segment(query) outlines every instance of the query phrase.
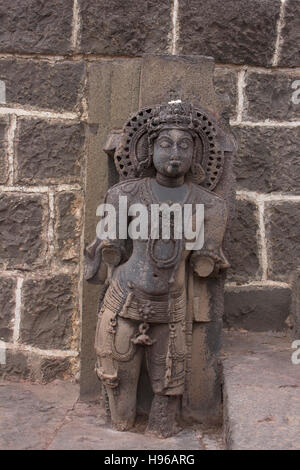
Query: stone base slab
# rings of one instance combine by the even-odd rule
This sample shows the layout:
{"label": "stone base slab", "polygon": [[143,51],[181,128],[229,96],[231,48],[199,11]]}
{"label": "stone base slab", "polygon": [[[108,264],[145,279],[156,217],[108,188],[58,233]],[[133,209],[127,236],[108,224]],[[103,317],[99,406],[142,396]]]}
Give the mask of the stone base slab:
{"label": "stone base slab", "polygon": [[290,339],[279,333],[255,333],[228,332],[223,334],[224,411],[224,430],[227,449],[236,450],[295,450],[300,448],[300,364],[294,365],[291,360],[293,352]]}

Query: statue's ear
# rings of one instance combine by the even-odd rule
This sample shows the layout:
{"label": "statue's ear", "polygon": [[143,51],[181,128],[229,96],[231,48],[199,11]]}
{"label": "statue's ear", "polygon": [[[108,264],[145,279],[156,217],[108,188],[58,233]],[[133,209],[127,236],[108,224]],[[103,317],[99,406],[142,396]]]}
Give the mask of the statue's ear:
{"label": "statue's ear", "polygon": [[151,164],[153,160],[154,148],[154,139],[148,139],[148,155],[150,164]]}
{"label": "statue's ear", "polygon": [[188,178],[193,182],[196,184],[200,184],[203,183],[206,178],[206,173],[203,167],[200,162],[202,162],[203,158],[203,142],[200,136],[194,134],[194,149],[192,162],[191,167],[188,173]]}
{"label": "statue's ear", "polygon": [[191,181],[192,181],[196,184],[200,184],[205,180],[206,176],[205,171],[202,166],[198,163],[195,163],[193,162],[188,174],[189,177]]}

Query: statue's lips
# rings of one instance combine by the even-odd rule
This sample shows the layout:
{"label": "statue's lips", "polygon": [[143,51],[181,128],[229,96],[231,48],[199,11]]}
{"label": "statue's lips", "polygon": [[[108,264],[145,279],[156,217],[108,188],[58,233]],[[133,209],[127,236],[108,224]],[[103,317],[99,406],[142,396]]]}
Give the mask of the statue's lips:
{"label": "statue's lips", "polygon": [[170,161],[167,166],[167,171],[170,175],[171,174],[175,172],[177,173],[177,172],[181,164],[181,163],[182,162],[173,160],[174,161]]}

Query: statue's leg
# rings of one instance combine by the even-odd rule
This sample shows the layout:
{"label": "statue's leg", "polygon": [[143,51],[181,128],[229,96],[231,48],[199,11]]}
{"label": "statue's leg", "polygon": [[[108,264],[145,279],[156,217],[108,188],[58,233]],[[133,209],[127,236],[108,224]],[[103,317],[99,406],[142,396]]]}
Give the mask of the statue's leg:
{"label": "statue's leg", "polygon": [[168,437],[176,433],[179,429],[176,424],[176,417],[179,406],[180,398],[184,390],[185,360],[185,337],[183,324],[178,322],[174,324],[165,324],[153,325],[151,328],[151,335],[156,341],[151,348],[147,349],[147,364],[154,395],[149,418],[147,432],[163,438]]}
{"label": "statue's leg", "polygon": [[114,314],[106,309],[102,314],[97,327],[96,339],[95,344],[97,356],[97,373],[105,388],[108,396],[111,419],[113,426],[118,430],[122,431],[130,429],[134,424],[136,413],[136,402],[137,388],[140,372],[143,354],[143,348],[135,346],[131,341],[137,331],[137,325],[135,321],[124,319],[119,317],[115,320]]}
{"label": "statue's leg", "polygon": [[155,394],[152,403],[148,423],[146,434],[152,434],[158,437],[165,438],[169,437],[175,434],[179,429],[176,424],[176,416],[178,411],[179,403],[179,396],[169,396],[165,395]]}
{"label": "statue's leg", "polygon": [[118,377],[121,379],[118,387],[113,389],[106,385],[106,389],[108,396],[112,424],[117,430],[122,431],[128,430],[134,426],[136,414],[136,402],[137,388],[140,371],[142,354],[143,353],[142,348],[139,348],[133,360],[126,363],[118,363]]}

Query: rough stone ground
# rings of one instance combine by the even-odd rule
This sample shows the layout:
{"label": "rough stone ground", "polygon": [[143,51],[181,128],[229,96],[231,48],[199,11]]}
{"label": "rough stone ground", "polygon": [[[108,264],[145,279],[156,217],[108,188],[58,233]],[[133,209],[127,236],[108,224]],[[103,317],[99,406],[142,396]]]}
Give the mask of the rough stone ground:
{"label": "rough stone ground", "polygon": [[[71,382],[57,380],[47,385],[41,385],[24,382],[0,381],[0,450],[26,449],[97,450],[222,450],[224,447],[221,429],[203,429],[197,427],[186,429],[170,439],[163,440],[144,435],[145,421],[141,416],[133,432],[119,432],[112,430],[106,422],[105,412],[101,404],[78,402],[79,393],[78,386]],[[223,343],[225,434],[227,448],[236,450],[241,449],[281,450],[300,449],[300,365],[292,365],[291,356],[294,351],[291,347],[291,340],[282,333],[253,333],[241,330],[234,332],[224,332]]]}
{"label": "rough stone ground", "polygon": [[300,364],[294,365],[291,360],[292,353],[296,351],[291,348],[292,340],[280,333],[252,333],[244,331],[223,333],[224,353],[223,365],[224,369],[224,393],[225,433],[227,448],[235,450],[300,450]]}
{"label": "rough stone ground", "polygon": [[31,384],[27,382],[20,383],[4,381],[0,382],[0,450],[32,450],[36,449],[63,450],[203,450],[207,449],[218,450],[223,449],[222,430],[203,430],[196,428],[182,431],[174,437],[163,440],[143,435],[145,423],[141,417],[134,432],[119,432],[112,430],[106,422],[105,413],[100,404],[78,402],[79,393],[78,386],[72,383],[57,380],[47,385]]}

